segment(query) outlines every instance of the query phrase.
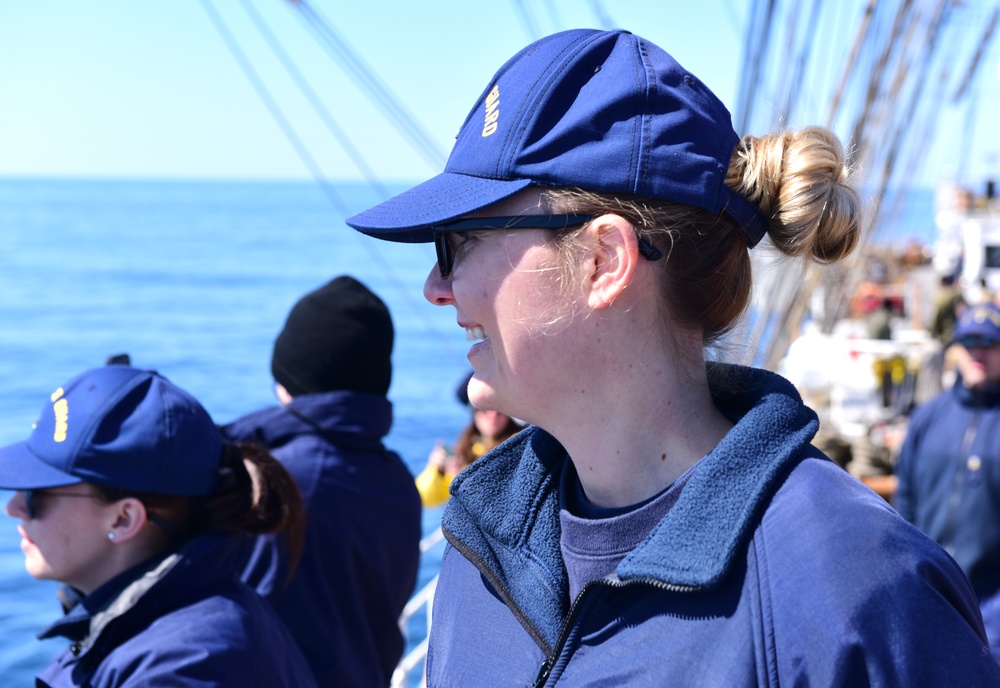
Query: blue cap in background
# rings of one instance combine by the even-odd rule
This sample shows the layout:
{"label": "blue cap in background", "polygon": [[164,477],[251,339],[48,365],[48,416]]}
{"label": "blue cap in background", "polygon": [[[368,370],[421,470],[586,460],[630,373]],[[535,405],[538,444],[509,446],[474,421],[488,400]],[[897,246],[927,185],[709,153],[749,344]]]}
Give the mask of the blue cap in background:
{"label": "blue cap in background", "polygon": [[354,229],[384,239],[407,242],[428,242],[434,239],[430,228],[480,210],[532,186],[579,187],[590,191],[635,194],[698,207],[713,213],[725,211],[739,221],[752,247],[763,237],[768,224],[756,206],[723,184],[738,138],[727,109],[709,89],[660,48],[630,32],[580,29],[554,34],[531,44],[509,60],[496,74],[464,122],[443,174],[346,220]]}
{"label": "blue cap in background", "polygon": [[87,371],[51,393],[28,440],[0,449],[0,489],[36,489],[88,482],[129,491],[186,496],[211,494],[216,484],[218,467],[224,440],[208,413],[194,398],[157,373],[123,365],[112,365]]}
{"label": "blue cap in background", "polygon": [[966,309],[959,318],[954,332],[953,341],[969,337],[976,337],[1000,343],[1000,308],[991,303],[975,305]]}

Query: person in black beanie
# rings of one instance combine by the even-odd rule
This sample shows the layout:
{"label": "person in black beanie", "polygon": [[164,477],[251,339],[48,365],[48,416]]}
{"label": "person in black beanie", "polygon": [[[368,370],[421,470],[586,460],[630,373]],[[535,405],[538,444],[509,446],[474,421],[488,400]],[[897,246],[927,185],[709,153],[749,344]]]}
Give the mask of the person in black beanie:
{"label": "person in black beanie", "polygon": [[275,341],[271,366],[273,378],[292,396],[344,390],[386,395],[391,381],[391,355],[394,333],[389,311],[381,299],[354,278],[345,275],[337,277],[299,300],[288,315],[284,328]]}
{"label": "person in black beanie", "polygon": [[386,397],[391,381],[391,356],[394,332],[390,313],[381,299],[353,277],[340,276],[302,297],[292,308],[274,344],[271,366],[280,406],[261,409],[221,428],[233,441],[252,441],[266,446],[297,480],[307,511],[307,533],[302,557],[294,576],[288,580],[286,543],[275,537],[257,537],[248,556],[242,578],[270,601],[301,647],[321,686],[387,686],[404,649],[398,619],[416,583],[421,532],[421,502],[412,475],[399,456],[381,444],[392,423],[391,405]]}

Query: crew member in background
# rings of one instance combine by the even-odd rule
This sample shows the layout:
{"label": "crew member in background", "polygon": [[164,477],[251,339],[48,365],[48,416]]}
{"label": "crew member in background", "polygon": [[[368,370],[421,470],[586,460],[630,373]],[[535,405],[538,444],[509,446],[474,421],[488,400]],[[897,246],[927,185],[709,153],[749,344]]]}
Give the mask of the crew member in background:
{"label": "crew member in background", "polygon": [[190,395],[155,372],[118,364],[86,371],[52,392],[27,440],[0,449],[0,488],[16,490],[5,510],[18,521],[27,572],[37,579],[58,581],[65,614],[38,637],[66,639],[65,648],[36,679],[33,686],[109,688],[143,686],[310,688],[316,685],[304,657],[272,609],[238,578],[245,534],[283,531],[294,561],[301,549],[304,517],[299,494],[290,476],[274,458],[257,446],[226,444],[206,410]]}
{"label": "crew member in background", "polygon": [[901,451],[897,469],[898,485],[895,505],[900,514],[937,541],[953,556],[971,580],[977,595],[993,654],[1000,660],[1000,308],[992,304],[980,304],[967,309],[958,320],[951,348],[958,374],[953,388],[939,394],[914,412]]}
{"label": "crew member in background", "polygon": [[386,396],[390,385],[393,326],[388,308],[376,295],[352,277],[341,276],[301,298],[292,309],[274,345],[271,368],[280,405],[260,410],[222,428],[230,439],[263,443],[290,472],[300,487],[308,515],[305,546],[297,572],[286,586],[287,558],[283,540],[271,537],[258,538],[243,577],[271,602],[300,645],[322,686],[353,686],[364,688],[387,685],[404,649],[398,618],[413,590],[417,575],[421,529],[421,504],[413,476],[398,455],[381,444],[392,423],[392,407]]}
{"label": "crew member in background", "polygon": [[497,445],[516,434],[523,426],[516,420],[498,411],[479,409],[470,404],[467,387],[472,375],[465,376],[456,391],[457,399],[472,412],[470,422],[460,433],[453,447],[448,447],[439,440],[429,455],[426,467],[415,479],[424,506],[433,508],[444,504],[449,498],[449,487],[455,476]]}

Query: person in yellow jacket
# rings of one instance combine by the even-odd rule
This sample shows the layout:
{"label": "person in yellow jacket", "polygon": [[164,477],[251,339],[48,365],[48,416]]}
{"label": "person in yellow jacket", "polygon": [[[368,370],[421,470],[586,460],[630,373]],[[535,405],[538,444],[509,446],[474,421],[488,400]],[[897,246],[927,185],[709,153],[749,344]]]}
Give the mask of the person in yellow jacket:
{"label": "person in yellow jacket", "polygon": [[449,499],[449,487],[455,475],[494,447],[515,434],[523,427],[518,421],[500,412],[483,410],[472,407],[468,400],[466,389],[467,377],[457,390],[458,399],[472,409],[472,420],[458,436],[454,447],[449,447],[439,440],[429,455],[426,467],[415,479],[424,507],[435,507],[441,505]]}

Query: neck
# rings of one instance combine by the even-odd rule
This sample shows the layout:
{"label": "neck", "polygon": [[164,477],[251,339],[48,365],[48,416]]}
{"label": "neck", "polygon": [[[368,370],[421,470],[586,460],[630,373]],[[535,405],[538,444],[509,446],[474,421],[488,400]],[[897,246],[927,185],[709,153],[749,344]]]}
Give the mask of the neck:
{"label": "neck", "polygon": [[[651,346],[649,341],[620,341],[609,350],[605,343],[601,364],[579,368],[588,374],[574,376],[572,393],[567,389],[561,394],[559,403],[550,405],[551,410],[535,422],[559,440],[573,461],[586,495],[593,504],[603,507],[624,507],[640,502],[662,491],[715,447],[732,427],[732,423],[713,405],[699,336],[682,345],[667,348]],[[657,357],[650,357],[650,351],[663,352]]]}

